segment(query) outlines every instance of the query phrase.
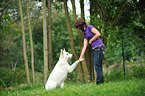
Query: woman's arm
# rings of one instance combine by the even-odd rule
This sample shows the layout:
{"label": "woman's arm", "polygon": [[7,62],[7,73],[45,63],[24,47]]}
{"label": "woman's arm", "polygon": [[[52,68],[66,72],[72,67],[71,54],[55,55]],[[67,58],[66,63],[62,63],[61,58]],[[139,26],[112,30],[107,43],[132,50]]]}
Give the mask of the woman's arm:
{"label": "woman's arm", "polygon": [[85,54],[86,49],[87,47],[88,41],[85,37],[84,40],[84,45],[82,49],[81,56],[80,54],[79,62],[81,62],[84,54]]}
{"label": "woman's arm", "polygon": [[96,28],[92,28],[91,31],[91,32],[95,34],[93,38],[90,39],[89,44],[93,44],[91,43],[97,39],[97,38],[101,36],[101,35],[97,29]]}

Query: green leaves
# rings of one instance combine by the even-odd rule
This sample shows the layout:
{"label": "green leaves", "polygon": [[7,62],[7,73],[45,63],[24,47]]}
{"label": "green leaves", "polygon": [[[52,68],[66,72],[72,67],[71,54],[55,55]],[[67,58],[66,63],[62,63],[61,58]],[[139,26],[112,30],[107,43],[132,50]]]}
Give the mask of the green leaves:
{"label": "green leaves", "polygon": [[145,30],[145,25],[140,22],[133,21],[133,22],[135,25],[136,26],[137,26]]}

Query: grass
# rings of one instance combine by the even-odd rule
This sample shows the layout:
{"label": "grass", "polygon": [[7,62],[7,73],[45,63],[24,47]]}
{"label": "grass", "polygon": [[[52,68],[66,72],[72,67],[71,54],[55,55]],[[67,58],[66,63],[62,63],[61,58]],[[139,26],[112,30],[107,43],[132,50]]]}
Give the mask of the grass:
{"label": "grass", "polygon": [[121,81],[105,82],[104,84],[100,85],[95,85],[95,83],[94,82],[90,83],[82,83],[78,84],[74,83],[65,85],[63,89],[59,88],[47,91],[44,88],[44,86],[35,86],[37,85],[31,86],[27,86],[19,87],[21,86],[11,89],[13,90],[2,91],[0,92],[0,96],[145,96],[145,80],[143,77],[142,79],[136,78],[131,78],[133,79],[128,79]]}

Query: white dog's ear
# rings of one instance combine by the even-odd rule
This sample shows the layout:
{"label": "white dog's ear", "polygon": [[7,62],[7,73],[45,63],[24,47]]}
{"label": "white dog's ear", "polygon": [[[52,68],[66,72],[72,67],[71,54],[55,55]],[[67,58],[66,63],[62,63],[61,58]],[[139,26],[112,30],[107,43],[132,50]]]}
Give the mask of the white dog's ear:
{"label": "white dog's ear", "polygon": [[64,50],[65,52],[65,47]]}
{"label": "white dog's ear", "polygon": [[61,50],[61,56],[63,56],[63,52],[64,53],[62,49]]}

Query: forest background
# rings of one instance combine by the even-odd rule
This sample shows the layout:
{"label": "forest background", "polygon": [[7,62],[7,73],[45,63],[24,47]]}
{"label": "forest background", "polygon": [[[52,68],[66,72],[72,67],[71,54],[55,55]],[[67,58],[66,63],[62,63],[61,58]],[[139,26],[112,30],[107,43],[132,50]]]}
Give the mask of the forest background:
{"label": "forest background", "polygon": [[[145,59],[145,0],[89,0],[90,9],[89,10],[91,16],[85,19],[84,8],[84,4],[85,0],[80,0],[80,8],[81,14],[76,14],[76,10],[75,1],[71,0],[72,10],[67,7],[67,0],[45,0],[41,1],[35,0],[1,0],[0,3],[0,89],[16,86],[23,84],[45,84],[46,81],[50,73],[57,62],[60,54],[60,50],[64,48],[69,52],[75,55],[72,61],[73,62],[78,59],[80,54],[83,43],[83,34],[75,29],[73,25],[78,18],[82,18],[86,20],[87,24],[91,24],[98,29],[101,34],[101,38],[106,47],[106,52],[104,58],[103,64],[105,77],[105,81],[109,81],[113,79],[120,79],[126,77],[134,77],[145,78],[145,65],[144,67]],[[91,58],[92,56],[92,50],[89,44],[85,57],[85,61],[76,68],[74,72],[69,75],[66,81],[71,82],[90,82],[95,80],[96,73],[94,72]]]}

